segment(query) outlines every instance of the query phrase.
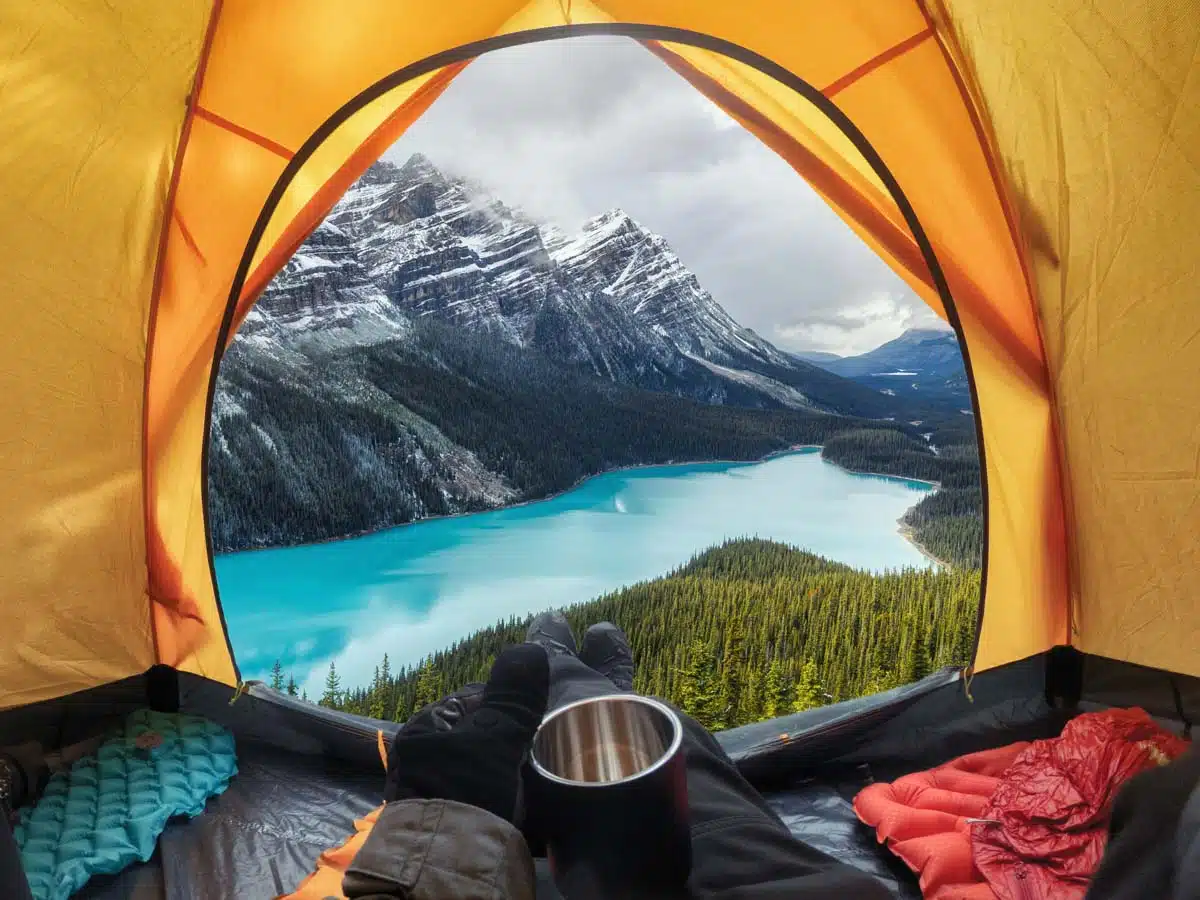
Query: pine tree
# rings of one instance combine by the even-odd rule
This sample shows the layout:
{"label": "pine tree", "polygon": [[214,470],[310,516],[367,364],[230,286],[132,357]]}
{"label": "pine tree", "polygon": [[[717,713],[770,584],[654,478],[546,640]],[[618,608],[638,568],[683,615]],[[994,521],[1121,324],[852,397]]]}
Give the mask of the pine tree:
{"label": "pine tree", "polygon": [[977,618],[973,615],[962,619],[954,633],[953,647],[951,665],[966,666],[971,664],[977,637]]}
{"label": "pine tree", "polygon": [[726,727],[726,704],[715,656],[715,648],[698,640],[693,643],[687,655],[687,661],[680,672],[681,689],[677,700],[683,710],[711,731]]}
{"label": "pine tree", "polygon": [[792,712],[802,712],[825,705],[824,691],[819,681],[816,663],[810,659],[805,659],[801,667],[800,676],[796,684]]}
{"label": "pine tree", "polygon": [[341,680],[336,670],[335,663],[331,661],[325,684],[325,691],[318,704],[327,707],[337,707],[341,698]]}
{"label": "pine tree", "polygon": [[282,665],[280,660],[276,659],[272,668],[270,683],[271,688],[277,691],[282,691],[284,687],[284,682]]}
{"label": "pine tree", "polygon": [[684,661],[675,674],[677,686],[672,699],[684,712],[695,717],[699,707],[698,686],[699,678],[700,656],[704,651],[703,644],[695,639],[684,655]]}
{"label": "pine tree", "polygon": [[767,719],[774,718],[790,711],[794,704],[789,704],[788,689],[782,664],[777,655],[772,660],[765,677],[763,692],[763,700],[761,717]]}
{"label": "pine tree", "polygon": [[901,669],[900,678],[900,684],[912,684],[927,676],[934,668],[929,659],[929,649],[926,645],[924,632],[919,628],[913,630],[905,655],[904,665]]}
{"label": "pine tree", "polygon": [[286,694],[293,697],[297,696],[298,691],[298,687],[293,675],[289,674],[288,680],[286,686]]}
{"label": "pine tree", "polygon": [[876,667],[872,670],[867,679],[861,695],[868,696],[892,689],[902,683],[895,673],[890,670]]}
{"label": "pine tree", "polygon": [[416,691],[413,707],[413,713],[425,706],[442,698],[442,676],[440,671],[434,668],[433,657],[428,657],[423,663],[417,678]]}
{"label": "pine tree", "polygon": [[744,627],[740,616],[735,615],[727,624],[725,639],[721,660],[720,687],[720,702],[722,709],[722,718],[726,721],[736,718],[742,705],[743,678],[741,668],[743,664],[742,655],[744,640]]}
{"label": "pine tree", "polygon": [[741,684],[741,695],[735,715],[728,718],[726,725],[730,727],[759,721],[767,717],[764,713],[766,702],[764,688],[764,680],[758,667],[750,667],[746,672]]}
{"label": "pine tree", "polygon": [[[370,718],[383,719],[385,714],[385,709],[387,685],[383,680],[380,667],[376,667],[373,681],[368,696],[368,714]],[[386,654],[384,664],[386,667]]]}
{"label": "pine tree", "polygon": [[411,707],[403,697],[396,704],[391,718],[392,722],[405,723],[409,717],[411,712]]}

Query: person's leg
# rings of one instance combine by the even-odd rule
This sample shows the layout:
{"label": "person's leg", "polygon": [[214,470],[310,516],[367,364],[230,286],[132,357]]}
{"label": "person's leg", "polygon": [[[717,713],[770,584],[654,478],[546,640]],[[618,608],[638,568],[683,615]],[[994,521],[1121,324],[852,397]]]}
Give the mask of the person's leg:
{"label": "person's leg", "polygon": [[600,622],[589,627],[585,634],[582,647],[578,655],[584,663],[607,678],[621,691],[633,693],[634,687],[634,662],[631,648],[627,636],[617,625],[607,622]]}
{"label": "person's leg", "polygon": [[[550,661],[549,711],[586,698],[606,695],[620,692],[614,682],[579,658],[575,638],[565,618],[561,613],[550,611],[535,617],[527,630],[526,642],[539,644],[547,651]],[[585,648],[588,642],[585,635]]]}
{"label": "person's leg", "polygon": [[693,867],[689,885],[693,897],[764,900],[887,900],[891,895],[881,882],[797,840],[706,729],[688,715],[679,713],[683,726],[693,853]]}
{"label": "person's leg", "polygon": [[0,889],[5,900],[32,900],[32,893],[22,865],[20,851],[10,826],[6,812],[0,803]]}

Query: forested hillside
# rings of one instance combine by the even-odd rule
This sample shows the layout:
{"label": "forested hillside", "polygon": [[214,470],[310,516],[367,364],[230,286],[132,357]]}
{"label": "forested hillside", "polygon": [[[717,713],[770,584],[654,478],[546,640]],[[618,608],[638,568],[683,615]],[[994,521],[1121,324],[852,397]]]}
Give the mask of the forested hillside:
{"label": "forested hillside", "polygon": [[[517,348],[494,337],[422,319],[405,340],[309,354],[306,364],[281,363],[234,346],[221,367],[222,391],[214,411],[210,473],[213,538],[218,551],[307,542],[392,526],[430,516],[484,509],[563,491],[587,476],[623,466],[701,460],[754,460],[797,444],[820,444],[836,433],[851,430],[920,445],[894,426],[796,409],[751,409],[733,405],[714,405],[630,387],[563,369],[534,351]],[[896,473],[931,478],[926,460],[916,451]]]}
{"label": "forested hillside", "polygon": [[[942,666],[967,664],[973,649],[980,581],[978,571],[913,569],[876,576],[769,540],[735,540],[706,552],[670,574],[565,610],[580,638],[588,625],[605,619],[620,624],[630,636],[636,660],[635,689],[673,701],[712,729],[731,727],[871,693],[917,679]],[[483,680],[499,650],[523,639],[527,620],[497,623],[430,657],[420,666],[393,673],[385,656],[374,684],[343,691],[332,669],[323,704],[361,714],[403,721],[416,709],[469,682]],[[282,686],[283,673],[277,670],[277,686]]]}

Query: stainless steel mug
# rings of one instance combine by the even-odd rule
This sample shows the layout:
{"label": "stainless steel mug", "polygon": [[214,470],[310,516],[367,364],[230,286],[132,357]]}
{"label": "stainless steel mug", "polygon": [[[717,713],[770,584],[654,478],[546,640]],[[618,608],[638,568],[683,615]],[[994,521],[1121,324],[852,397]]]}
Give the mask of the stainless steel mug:
{"label": "stainless steel mug", "polygon": [[631,694],[614,694],[585,699],[559,708],[547,715],[534,738],[530,759],[533,777],[528,780],[529,810],[545,842],[556,883],[567,900],[581,900],[644,897],[669,898],[681,892],[691,871],[691,849],[682,723],[670,708],[655,700]]}

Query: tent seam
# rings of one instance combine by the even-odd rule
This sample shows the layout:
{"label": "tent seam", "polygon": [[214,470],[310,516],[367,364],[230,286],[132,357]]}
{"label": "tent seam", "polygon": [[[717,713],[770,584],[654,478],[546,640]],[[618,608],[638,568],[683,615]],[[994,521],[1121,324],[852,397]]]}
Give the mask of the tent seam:
{"label": "tent seam", "polygon": [[194,108],[194,115],[226,131],[244,139],[286,160],[290,160],[294,156],[294,152],[277,142],[242,126],[208,109],[197,104]]}
{"label": "tent seam", "polygon": [[171,211],[171,216],[180,230],[181,235],[189,248],[193,252],[203,265],[207,266],[207,260],[184,221],[180,212],[176,206]]}
{"label": "tent seam", "polygon": [[936,33],[931,25],[925,29],[888,48],[832,82],[821,91],[826,97],[831,98],[889,63],[919,46]]}
{"label": "tent seam", "polygon": [[[162,293],[171,222],[176,220],[176,196],[195,112],[199,104],[199,97],[223,6],[223,0],[214,0],[189,94],[186,99],[186,109],[174,158],[161,227],[148,313],[145,356],[143,369],[142,436],[143,547],[150,546],[150,531],[153,526],[152,505],[155,498],[151,495],[149,450],[149,400],[158,311]],[[149,608],[150,629],[155,662],[159,657],[159,639],[154,606],[158,602],[154,590],[150,557],[146,556],[146,591]]]}

